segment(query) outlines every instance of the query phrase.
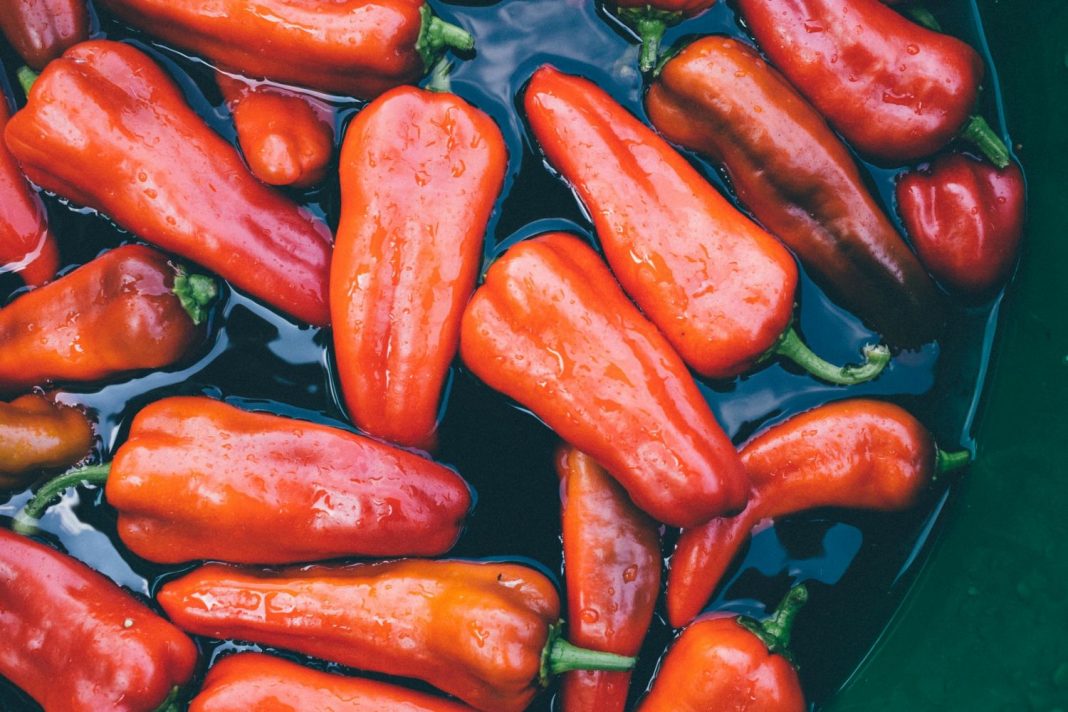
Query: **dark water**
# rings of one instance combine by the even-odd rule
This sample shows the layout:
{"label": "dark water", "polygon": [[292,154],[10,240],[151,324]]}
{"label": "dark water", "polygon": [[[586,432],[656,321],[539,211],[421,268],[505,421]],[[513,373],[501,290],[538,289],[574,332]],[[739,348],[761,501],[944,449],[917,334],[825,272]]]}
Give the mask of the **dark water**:
{"label": "dark water", "polygon": [[[955,483],[943,482],[912,510],[894,515],[821,510],[788,518],[755,537],[743,561],[732,569],[709,608],[758,613],[779,599],[792,582],[807,582],[813,596],[797,625],[794,644],[806,693],[816,709],[829,699],[860,662],[885,625],[939,530],[941,513],[958,503]],[[568,188],[547,170],[526,131],[516,97],[532,72],[545,61],[593,79],[634,112],[642,116],[636,46],[626,32],[588,0],[507,0],[494,4],[432,4],[440,15],[473,31],[478,41],[478,54],[454,67],[452,90],[494,116],[504,132],[511,158],[506,188],[491,223],[486,242],[487,263],[512,243],[550,229],[570,229],[593,240],[589,222]],[[295,325],[240,293],[228,290],[210,325],[209,338],[194,358],[169,370],[100,385],[65,387],[64,401],[89,407],[99,422],[98,456],[106,459],[123,440],[133,415],[145,404],[169,395],[204,393],[246,406],[334,424],[345,423],[330,368],[329,333]],[[461,557],[518,559],[537,565],[558,579],[561,566],[557,482],[550,458],[556,439],[539,421],[495,394],[457,366],[443,411],[440,459],[455,466],[478,491],[478,506],[454,554]],[[879,381],[847,390],[825,385],[774,364],[737,381],[701,384],[719,420],[738,443],[764,426],[824,402],[851,396],[877,396],[898,402],[917,414],[946,446],[971,446],[970,427],[978,407],[997,314],[998,299],[984,305],[958,306],[942,343],[899,355]],[[114,513],[95,490],[68,493],[43,519],[44,537],[134,591],[148,596],[177,571],[143,561],[126,550],[115,536]],[[863,344],[877,340],[860,322],[834,305],[806,278],[801,286],[800,327],[809,343],[823,356],[841,362],[854,360]],[[233,131],[207,66],[99,16],[97,35],[134,42],[163,62],[181,84],[192,104],[222,134],[233,141]],[[50,197],[48,210],[71,269],[102,251],[134,239],[100,217]],[[670,31],[665,42],[712,33],[744,35],[731,7],[722,4]],[[975,8],[970,1],[952,0],[937,5],[945,29],[984,49]],[[644,690],[672,633],[658,616],[642,653],[633,688],[635,698]],[[294,194],[336,226],[340,202],[335,178],[317,191]],[[889,207],[895,172],[869,167],[871,184]],[[24,695],[0,680],[0,709],[36,709]],[[1001,114],[995,76],[987,76],[983,112],[998,126]],[[202,669],[217,653],[251,646],[202,640]],[[341,110],[337,135],[362,104],[349,100],[334,100]],[[0,503],[0,516],[11,516],[28,496],[24,491]],[[16,293],[17,280],[0,274],[0,303]],[[701,171],[722,188],[723,183],[710,166],[691,156]],[[2,55],[9,82],[18,63],[7,49]],[[550,710],[551,693],[541,697],[532,710]]]}

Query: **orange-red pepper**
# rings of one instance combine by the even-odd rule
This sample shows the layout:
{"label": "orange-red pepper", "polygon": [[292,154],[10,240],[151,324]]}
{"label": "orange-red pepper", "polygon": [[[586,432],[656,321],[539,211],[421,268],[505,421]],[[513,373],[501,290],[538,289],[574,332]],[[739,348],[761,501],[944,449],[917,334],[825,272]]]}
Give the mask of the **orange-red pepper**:
{"label": "orange-red pepper", "polygon": [[576,648],[560,638],[558,593],[547,578],[532,569],[512,564],[452,561],[406,560],[390,563],[292,569],[268,573],[211,564],[164,585],[157,598],[172,620],[190,632],[218,638],[235,638],[284,648],[365,670],[421,679],[484,712],[521,712],[552,675],[587,666],[629,670],[634,659]]}
{"label": "orange-red pepper", "polygon": [[[563,447],[556,455],[556,470],[561,479],[562,527],[568,609],[571,613],[569,640],[578,646],[632,656],[637,655],[650,625],[660,588],[661,558],[658,526],[631,503],[623,489],[587,455],[571,447]],[[625,706],[631,674],[627,672],[577,671],[564,675],[561,692],[563,709],[567,712],[622,712]]]}
{"label": "orange-red pepper", "polygon": [[486,226],[503,182],[508,155],[502,135],[491,118],[454,95],[401,86],[380,97],[358,114],[347,130],[340,161],[342,209],[331,273],[331,303],[338,370],[348,414],[362,430],[400,444],[428,449],[433,448],[442,389],[457,348],[462,312],[477,280]]}
{"label": "orange-red pepper", "polygon": [[894,404],[857,398],[821,406],[772,427],[749,442],[740,452],[752,485],[747,508],[735,517],[714,519],[703,526],[683,531],[669,567],[667,609],[672,626],[683,626],[700,612],[735,556],[758,525],[785,515],[819,507],[844,507],[877,510],[898,510],[910,507],[936,474],[968,463],[967,452],[946,453],[936,448],[928,432],[913,416]]}
{"label": "orange-red pepper", "polygon": [[216,293],[215,281],[200,275],[188,275],[173,266],[163,254],[142,245],[129,245],[112,250],[50,284],[20,296],[0,312],[0,392],[21,391],[53,381],[92,382],[125,372],[168,366],[186,356],[203,335],[199,325]]}
{"label": "orange-red pepper", "polygon": [[106,578],[81,563],[50,548],[0,528],[0,635],[5,643],[0,648],[0,673],[48,710],[71,712],[154,712],[192,677],[198,654],[196,646],[186,635]]}
{"label": "orange-red pepper", "polygon": [[791,254],[777,240],[732,206],[675,150],[592,82],[545,66],[535,73],[526,91],[525,107],[532,130],[550,162],[573,187],[591,215],[605,256],[624,289],[670,341],[686,363],[707,378],[736,377],[773,353],[790,358],[822,379],[850,385],[876,377],[890,360],[888,349],[867,348],[868,363],[857,367],[835,367],[814,356],[791,327],[799,272]]}
{"label": "orange-red pepper", "polygon": [[89,30],[89,16],[86,0],[0,0],[0,30],[28,65],[39,71],[50,61],[58,57],[69,47],[88,38]]}
{"label": "orange-red pepper", "polygon": [[626,490],[636,505],[660,521],[676,526],[694,526],[714,516],[739,509],[745,503],[746,479],[736,451],[717,423],[681,360],[658,330],[627,299],[598,255],[577,237],[562,233],[550,233],[514,246],[492,266],[464,313],[460,348],[464,363],[484,382],[526,406],[568,442],[596,459]]}
{"label": "orange-red pepper", "polygon": [[201,55],[228,69],[253,78],[267,78],[300,86],[369,99],[393,87],[415,81],[435,64],[446,49],[471,50],[474,45],[473,37],[461,28],[436,18],[423,0],[332,0],[328,2],[295,2],[291,0],[219,0],[208,7],[200,0],[99,0],[100,4],[126,22],[168,42]]}
{"label": "orange-red pepper", "polygon": [[9,403],[0,402],[0,490],[23,486],[42,469],[68,467],[87,457],[94,439],[93,427],[83,410],[57,403],[50,397],[40,393],[31,393],[15,399]]}
{"label": "orange-red pepper", "polygon": [[241,563],[290,563],[353,556],[441,555],[457,541],[471,502],[470,489],[456,472],[416,455],[343,430],[269,414],[248,412],[207,397],[174,397],[158,401],[141,410],[134,419],[129,436],[110,464],[75,470],[47,483],[19,515],[20,526],[29,527],[58,493],[80,482],[105,483],[108,502],[118,510],[118,533],[125,546],[143,558],[165,564],[208,558]]}
{"label": "orange-red pepper", "polygon": [[236,285],[292,316],[317,326],[329,323],[327,296],[331,242],[330,229],[306,210],[259,182],[247,171],[237,151],[207,126],[186,102],[179,88],[151,58],[129,45],[101,40],[79,44],[48,65],[29,91],[28,105],[11,118],[5,131],[5,140],[31,181],[77,203],[96,208],[139,237],[206,266]]}

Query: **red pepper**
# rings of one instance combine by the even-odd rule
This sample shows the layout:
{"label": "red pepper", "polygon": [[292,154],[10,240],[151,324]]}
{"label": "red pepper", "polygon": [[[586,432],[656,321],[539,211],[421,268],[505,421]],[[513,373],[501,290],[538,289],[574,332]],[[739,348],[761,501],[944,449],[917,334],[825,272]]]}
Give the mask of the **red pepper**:
{"label": "red pepper", "polygon": [[423,0],[332,0],[328,3],[285,0],[219,0],[209,6],[200,0],[100,0],[100,4],[124,21],[174,45],[195,52],[222,67],[253,78],[263,77],[291,84],[368,99],[396,86],[413,82],[434,65],[446,49],[471,50],[475,42],[469,33],[434,16]]}
{"label": "red pepper", "polygon": [[477,377],[532,411],[565,440],[594,458],[624,487],[635,504],[656,519],[674,526],[694,526],[744,505],[746,482],[739,458],[683,364],[659,331],[629,302],[598,255],[577,237],[553,232],[515,245],[489,269],[484,282],[472,298],[463,317],[460,351],[464,362]]}
{"label": "red pepper", "polygon": [[271,185],[308,188],[322,182],[334,150],[334,113],[332,108],[320,100],[284,87],[253,83],[218,72],[216,76],[218,86],[231,113],[242,151],[252,173],[262,181]]}
{"label": "red pepper", "polygon": [[20,296],[0,312],[0,392],[21,391],[53,381],[92,382],[125,372],[165,367],[185,357],[202,337],[201,323],[216,292],[215,282],[201,275],[187,275],[174,267],[164,255],[142,245],[128,245],[111,251],[46,286]]}
{"label": "red pepper", "polygon": [[666,62],[645,98],[651,123],[671,141],[710,157],[724,167],[740,200],[765,227],[786,243],[837,301],[853,309],[891,341],[900,346],[916,346],[938,335],[945,320],[941,294],[870,194],[851,154],[819,115],[793,88],[749,46],[728,37],[712,37],[699,39]]}
{"label": "red pepper", "polygon": [[50,397],[39,393],[25,395],[8,403],[0,402],[0,488],[9,489],[23,486],[42,469],[70,466],[88,456],[93,442],[93,428],[85,413],[80,409],[59,404]]}
{"label": "red pepper", "polygon": [[[632,504],[626,494],[592,458],[573,448],[566,447],[557,452],[556,470],[561,479],[562,525],[568,609],[572,615],[569,640],[578,646],[630,656],[637,655],[650,625],[660,587],[661,559],[658,526]],[[566,674],[562,683],[563,709],[567,712],[622,712],[625,706],[631,674],[627,672],[577,671]]]}
{"label": "red pepper", "polygon": [[282,195],[264,186],[248,172],[236,150],[207,126],[187,104],[178,86],[147,56],[132,46],[108,41],[91,41],[74,47],[48,66],[29,92],[28,105],[11,119],[4,134],[8,146],[32,182],[75,202],[98,209],[138,236],[208,267],[238,286],[289,314],[316,326],[329,322],[327,294],[332,237],[326,225]]}
{"label": "red pepper", "polygon": [[507,164],[507,152],[501,132],[491,118],[454,95],[401,86],[382,96],[358,114],[347,130],[340,161],[342,208],[331,278],[331,302],[338,370],[348,414],[362,430],[402,445],[430,449],[434,444],[442,390],[457,349],[462,313],[476,282],[483,252],[483,235],[502,185]]}
{"label": "red pepper", "polygon": [[173,698],[177,688],[192,677],[198,654],[196,646],[186,635],[106,578],[73,559],[43,545],[0,528],[0,635],[5,643],[0,648],[0,673],[48,710],[71,712],[98,712],[102,710],[151,712]]}
{"label": "red pepper", "polygon": [[924,264],[940,282],[953,289],[969,295],[980,295],[994,289],[1006,280],[1015,262],[1025,220],[1026,189],[1023,174],[1016,164],[1000,169],[962,154],[950,154],[938,158],[927,168],[904,175],[897,184],[898,207],[909,234]]}
{"label": "red pepper", "polygon": [[996,164],[1008,163],[1007,149],[979,116],[968,119],[975,106],[984,63],[976,52],[961,40],[920,27],[877,0],[738,0],[738,6],[747,27],[768,57],[858,151],[880,162],[899,165],[934,153],[963,131],[963,137],[977,142]]}
{"label": "red pepper", "polygon": [[805,587],[798,586],[792,589],[772,616],[761,622],[746,618],[720,616],[699,619],[683,631],[661,663],[657,677],[649,693],[638,707],[638,712],[802,712],[808,709],[788,648],[794,618],[808,597]]}
{"label": "red pepper", "polygon": [[560,638],[558,595],[549,580],[532,569],[512,564],[451,561],[406,560],[389,563],[326,567],[322,566],[263,572],[209,564],[163,586],[157,598],[172,619],[185,630],[221,639],[233,638],[281,647],[361,669],[423,680],[484,712],[519,712],[527,708],[538,690],[553,675],[588,666],[620,670],[631,669],[635,659],[577,648]]}
{"label": "red pepper", "polygon": [[88,38],[89,30],[89,17],[85,0],[0,0],[0,29],[14,48],[31,67],[39,71],[50,61],[58,57],[69,47]]}
{"label": "red pepper", "polygon": [[641,43],[639,59],[640,70],[644,73],[652,71],[657,64],[660,44],[664,33],[668,27],[690,17],[696,16],[716,4],[717,0],[610,0],[608,5],[614,5],[619,18],[637,33]]}
{"label": "red pepper", "polygon": [[268,414],[250,412],[204,397],[173,397],[148,405],[134,419],[128,440],[118,449],[111,464],[74,470],[47,483],[17,518],[21,527],[29,528],[58,493],[81,482],[105,484],[108,502],[118,510],[118,533],[124,544],[142,558],[165,564],[208,558],[241,563],[288,563],[354,556],[439,555],[450,549],[458,538],[472,499],[465,481],[452,470],[408,452],[335,428]]}
{"label": "red pepper", "polygon": [[680,154],[593,83],[546,66],[536,71],[526,91],[525,107],[532,130],[550,162],[573,187],[591,215],[606,258],[625,291],[665,335],[687,364],[706,378],[733,378],[774,353],[794,360],[815,375],[833,383],[852,384],[875,378],[891,359],[886,348],[866,349],[867,364],[857,367],[834,367],[811,353],[791,327],[798,273],[792,255],[775,239],[727,202]]}
{"label": "red pepper", "polygon": [[714,519],[700,527],[683,531],[668,569],[667,608],[671,625],[680,627],[698,615],[725,572],[754,529],[781,516],[820,507],[843,507],[876,510],[899,510],[908,508],[936,475],[968,463],[968,452],[946,453],[935,447],[929,434],[917,420],[895,404],[857,398],[821,406],[772,427],[749,442],[740,452],[752,485],[747,508],[735,517]]}

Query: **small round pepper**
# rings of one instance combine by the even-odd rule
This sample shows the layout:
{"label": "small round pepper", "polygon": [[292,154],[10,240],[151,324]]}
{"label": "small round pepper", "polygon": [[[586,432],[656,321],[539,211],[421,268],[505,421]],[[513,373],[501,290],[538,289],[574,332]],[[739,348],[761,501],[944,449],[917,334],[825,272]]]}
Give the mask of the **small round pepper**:
{"label": "small round pepper", "polygon": [[42,469],[68,467],[88,456],[94,439],[93,427],[84,412],[78,408],[62,405],[42,393],[32,393],[17,398],[9,403],[0,402],[0,489],[11,489],[23,486]]}

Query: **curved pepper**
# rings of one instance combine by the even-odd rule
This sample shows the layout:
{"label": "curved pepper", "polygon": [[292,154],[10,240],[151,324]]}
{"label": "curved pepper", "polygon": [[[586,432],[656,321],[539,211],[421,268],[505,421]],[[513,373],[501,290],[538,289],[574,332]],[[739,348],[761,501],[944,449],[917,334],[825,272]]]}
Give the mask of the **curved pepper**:
{"label": "curved pepper", "polygon": [[144,239],[201,264],[282,311],[314,325],[326,325],[329,320],[327,297],[331,243],[330,229],[310,213],[258,181],[248,172],[235,149],[220,137],[190,108],[176,84],[147,56],[130,45],[107,41],[90,41],[74,47],[47,67],[30,90],[27,106],[10,119],[4,140],[32,182],[75,202],[95,208]]}
{"label": "curved pepper", "polygon": [[617,16],[636,32],[641,42],[639,61],[640,70],[644,73],[652,71],[657,64],[660,44],[664,33],[668,27],[690,17],[696,16],[716,4],[717,0],[615,0],[609,3],[615,6]]}
{"label": "curved pepper", "polygon": [[732,378],[775,353],[791,359],[820,378],[834,383],[853,384],[876,377],[890,360],[885,347],[866,348],[867,363],[856,367],[834,367],[814,355],[791,328],[798,274],[792,255],[775,239],[727,202],[681,155],[593,83],[543,65],[533,76],[526,91],[525,108],[534,134],[550,162],[574,188],[591,215],[606,258],[621,285],[691,367],[707,378]]}
{"label": "curved pepper", "polygon": [[772,616],[761,622],[741,617],[713,617],[700,619],[684,630],[662,661],[657,676],[649,693],[638,707],[638,712],[733,712],[803,712],[808,709],[788,648],[794,617],[808,599],[806,588],[799,586],[791,590]]}
{"label": "curved pepper", "polygon": [[938,157],[927,169],[906,173],[897,184],[898,209],[922,261],[937,280],[955,290],[970,295],[980,295],[994,289],[1006,280],[1015,262],[1025,220],[1026,196],[1024,176],[1015,163],[1001,170],[960,153]]}
{"label": "curved pepper", "polygon": [[460,351],[464,362],[482,381],[528,408],[567,441],[591,456],[622,484],[635,504],[658,520],[676,526],[693,526],[744,506],[746,481],[738,456],[680,359],[658,330],[629,302],[598,255],[577,237],[555,232],[516,244],[488,270],[484,283],[473,296],[463,317]]}
{"label": "curved pepper", "polygon": [[740,200],[765,227],[787,244],[838,302],[856,310],[862,318],[898,346],[916,346],[939,334],[944,320],[942,296],[867,189],[852,156],[819,115],[755,50],[729,37],[703,37],[666,62],[645,98],[650,121],[668,140],[705,155],[724,167]]}
{"label": "curved pepper", "polygon": [[171,699],[176,687],[190,681],[198,656],[196,646],[186,635],[106,578],[81,563],[50,548],[0,528],[0,639],[0,673],[48,710],[71,712],[152,712]]}
{"label": "curved pepper", "polygon": [[20,527],[29,528],[58,493],[81,482],[105,484],[108,502],[118,510],[118,534],[128,549],[148,560],[165,564],[208,558],[241,563],[290,563],[351,556],[439,555],[455,545],[472,500],[465,481],[450,469],[416,455],[343,430],[269,414],[248,412],[206,397],[174,397],[158,401],[142,409],[132,423],[129,439],[118,449],[112,464],[75,470],[47,483],[16,518]]}
{"label": "curved pepper", "polygon": [[[660,588],[661,558],[658,526],[631,503],[626,494],[592,458],[573,448],[565,447],[556,456],[556,469],[561,479],[562,527],[568,609],[572,614],[568,640],[579,646],[631,656],[637,655],[650,625]],[[577,671],[566,674],[562,683],[563,709],[567,712],[622,712],[625,706],[631,674],[627,672]]]}
{"label": "curved pepper", "polygon": [[308,567],[268,573],[210,564],[164,585],[157,596],[162,607],[181,628],[220,639],[233,638],[281,647],[361,669],[423,680],[484,712],[521,712],[552,675],[586,667],[622,670],[632,668],[634,659],[576,648],[558,636],[559,599],[553,585],[540,573],[519,565],[454,561],[407,560],[388,563]]}
{"label": "curved pepper", "polygon": [[94,439],[93,427],[84,412],[77,408],[63,405],[40,393],[31,393],[15,399],[9,403],[0,402],[0,489],[12,489],[27,484],[28,478],[42,469],[68,467],[88,456]]}
{"label": "curved pepper", "polygon": [[50,284],[20,296],[0,312],[0,392],[25,390],[52,381],[86,382],[100,380],[123,372],[169,366],[188,354],[203,334],[197,327],[206,317],[206,309],[216,295],[215,281],[200,275],[187,275],[173,266],[164,255],[141,245],[129,245],[112,250]]}
{"label": "curved pepper", "polygon": [[334,93],[369,99],[397,85],[413,82],[432,67],[447,48],[471,50],[475,42],[469,33],[434,16],[423,0],[332,0],[328,2],[295,2],[291,0],[220,0],[208,7],[200,0],[99,0],[102,5],[124,21],[174,45],[192,51],[226,68],[253,78],[265,78]]}
{"label": "curved pepper", "polygon": [[778,517],[820,507],[842,507],[889,511],[910,507],[937,474],[965,465],[970,458],[967,452],[946,453],[937,449],[924,427],[901,407],[883,402],[857,398],[821,406],[772,427],[749,442],[740,452],[751,482],[749,505],[735,517],[714,519],[700,527],[683,531],[669,567],[667,606],[670,623],[679,628],[698,614],[755,528]]}
{"label": "curved pepper", "polygon": [[477,280],[485,230],[503,182],[508,155],[502,135],[491,118],[454,95],[401,86],[378,98],[356,116],[346,133],[340,160],[342,207],[331,277],[331,302],[338,370],[349,416],[364,431],[402,445],[429,449],[433,447],[442,389],[457,348],[462,313]]}
{"label": "curved pepper", "polygon": [[89,30],[89,16],[85,0],[0,0],[0,30],[27,64],[37,70],[41,69],[50,61],[58,57],[68,48],[88,38]]}
{"label": "curved pepper", "polygon": [[253,174],[266,184],[299,188],[308,188],[322,182],[334,150],[334,113],[331,107],[318,99],[280,86],[258,85],[218,72],[216,76],[217,84],[231,113],[243,154]]}

